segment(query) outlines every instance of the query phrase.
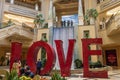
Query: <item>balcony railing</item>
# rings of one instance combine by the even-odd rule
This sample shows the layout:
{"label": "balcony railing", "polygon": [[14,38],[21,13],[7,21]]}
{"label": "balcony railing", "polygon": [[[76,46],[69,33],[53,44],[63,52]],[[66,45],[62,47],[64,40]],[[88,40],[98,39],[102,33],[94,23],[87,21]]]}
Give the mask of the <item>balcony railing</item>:
{"label": "balcony railing", "polygon": [[35,5],[22,2],[15,0],[14,4],[22,6],[33,9],[35,9]]}
{"label": "balcony railing", "polygon": [[120,33],[120,13],[118,13],[116,14],[111,16],[111,17],[107,23],[106,22],[106,27],[108,35],[112,35],[118,33]]}
{"label": "balcony railing", "polygon": [[120,4],[120,0],[105,0],[101,2],[100,5],[100,10],[105,10],[112,7]]}
{"label": "balcony railing", "polygon": [[4,11],[10,13],[17,14],[18,15],[22,15],[23,17],[23,15],[27,17],[35,18],[38,13],[40,13],[40,11],[38,11],[28,8],[21,6],[8,4],[6,2]]}
{"label": "balcony railing", "polygon": [[13,23],[0,23],[0,29],[1,29],[12,26],[12,25],[16,25]]}
{"label": "balcony railing", "polygon": [[33,34],[33,29],[29,27],[25,26],[21,25],[23,24],[19,25],[13,24],[15,25],[11,25],[4,27],[3,26],[0,30],[0,37],[1,35],[0,39],[7,37],[15,33],[17,33],[21,35],[23,35],[29,38],[29,39],[33,39],[34,33]]}
{"label": "balcony railing", "polygon": [[[17,0],[14,0],[14,4],[17,5],[25,7],[32,9],[35,9],[35,4],[32,4],[25,2]],[[38,7],[39,12],[41,9],[41,3],[37,3],[39,4]],[[10,3],[10,0],[5,0],[5,2]]]}

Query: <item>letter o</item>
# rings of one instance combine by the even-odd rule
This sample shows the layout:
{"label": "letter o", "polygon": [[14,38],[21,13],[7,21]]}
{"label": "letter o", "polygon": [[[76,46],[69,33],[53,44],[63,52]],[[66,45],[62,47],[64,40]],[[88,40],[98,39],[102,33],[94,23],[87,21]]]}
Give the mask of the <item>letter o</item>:
{"label": "letter o", "polygon": [[27,63],[29,67],[30,65],[30,69],[34,74],[36,71],[36,67],[37,55],[40,48],[43,47],[46,51],[47,55],[47,59],[44,69],[43,67],[43,71],[42,69],[40,73],[42,75],[46,74],[50,72],[54,66],[56,59],[55,52],[53,48],[47,43],[43,41],[37,41],[36,43],[35,41],[29,49],[27,55]]}

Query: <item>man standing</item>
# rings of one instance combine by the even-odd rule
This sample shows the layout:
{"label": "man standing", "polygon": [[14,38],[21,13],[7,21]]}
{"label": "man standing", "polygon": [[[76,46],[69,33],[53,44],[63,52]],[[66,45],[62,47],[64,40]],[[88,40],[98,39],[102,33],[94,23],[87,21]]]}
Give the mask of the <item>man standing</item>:
{"label": "man standing", "polygon": [[37,68],[36,74],[40,74],[41,69],[42,65],[41,60],[39,59],[36,64]]}

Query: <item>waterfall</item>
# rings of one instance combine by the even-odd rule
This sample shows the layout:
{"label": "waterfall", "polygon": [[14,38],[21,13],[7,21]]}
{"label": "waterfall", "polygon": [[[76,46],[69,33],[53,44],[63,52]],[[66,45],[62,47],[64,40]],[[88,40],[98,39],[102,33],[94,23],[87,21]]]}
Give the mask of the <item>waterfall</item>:
{"label": "waterfall", "polygon": [[[62,40],[63,42],[63,46],[65,58],[66,59],[68,47],[69,43],[68,45],[68,40],[71,39],[75,39],[74,34],[74,27],[64,27],[58,28],[52,27],[54,28],[50,29],[50,36],[51,34],[50,39],[52,41],[50,41],[52,45],[55,50],[55,54],[56,52],[57,54],[56,46],[54,40]],[[58,55],[56,54],[56,61],[54,69],[55,67],[58,71],[60,69],[58,59]],[[71,69],[74,69],[74,55],[73,53],[73,57]]]}

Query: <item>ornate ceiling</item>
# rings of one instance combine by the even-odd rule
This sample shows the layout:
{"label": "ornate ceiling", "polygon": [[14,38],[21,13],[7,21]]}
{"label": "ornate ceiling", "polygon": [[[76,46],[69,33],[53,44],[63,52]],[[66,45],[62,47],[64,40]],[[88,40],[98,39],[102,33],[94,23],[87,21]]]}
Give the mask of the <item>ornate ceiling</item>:
{"label": "ornate ceiling", "polygon": [[[77,14],[78,12],[78,1],[80,0],[55,0],[54,3],[54,5],[56,9],[56,14],[61,15],[66,15]],[[85,0],[81,0],[83,1]]]}

